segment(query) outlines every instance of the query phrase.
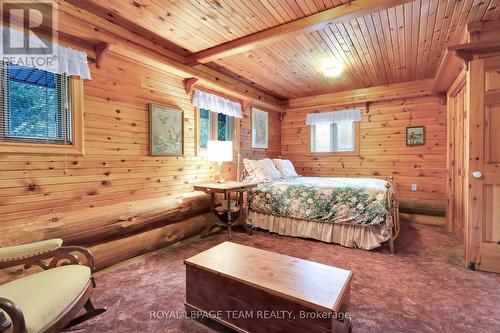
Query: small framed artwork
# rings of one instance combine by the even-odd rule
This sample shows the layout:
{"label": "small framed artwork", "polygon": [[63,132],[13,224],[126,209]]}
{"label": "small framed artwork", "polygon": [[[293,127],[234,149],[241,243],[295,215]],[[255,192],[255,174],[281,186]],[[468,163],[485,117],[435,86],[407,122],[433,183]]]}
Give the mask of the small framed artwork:
{"label": "small framed artwork", "polygon": [[183,155],[183,110],[156,104],[149,104],[150,136],[150,152],[151,156],[179,156]]}
{"label": "small framed artwork", "polygon": [[407,146],[425,145],[425,127],[423,126],[417,126],[415,127],[407,127],[406,130],[406,142]]}
{"label": "small framed artwork", "polygon": [[252,148],[264,149],[268,149],[268,113],[256,108],[252,108],[251,121],[252,119]]}

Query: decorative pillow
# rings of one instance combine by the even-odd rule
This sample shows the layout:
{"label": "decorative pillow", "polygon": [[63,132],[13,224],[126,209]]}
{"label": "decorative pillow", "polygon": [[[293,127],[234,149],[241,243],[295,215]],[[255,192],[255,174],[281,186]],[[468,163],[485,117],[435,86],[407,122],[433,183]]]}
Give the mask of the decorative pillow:
{"label": "decorative pillow", "polygon": [[276,168],[272,160],[268,158],[260,160],[259,160],[254,163],[255,168],[254,168],[256,176],[255,175],[255,180],[259,182],[276,180],[277,179],[281,178],[281,176],[280,172]]}
{"label": "decorative pillow", "polygon": [[283,160],[281,159],[273,159],[273,161],[276,167],[280,173],[282,178],[286,178],[288,177],[286,171],[284,167]]}
{"label": "decorative pillow", "polygon": [[246,171],[248,175],[245,179],[247,180],[250,179],[254,179],[256,178],[255,167],[255,160],[245,159],[243,159],[243,164]]}
{"label": "decorative pillow", "polygon": [[284,162],[286,171],[289,177],[297,177],[299,176],[296,171],[294,167],[292,162],[289,160],[283,160]]}
{"label": "decorative pillow", "polygon": [[290,160],[276,159],[272,159],[280,173],[282,178],[295,177],[299,176],[298,175],[291,161]]}

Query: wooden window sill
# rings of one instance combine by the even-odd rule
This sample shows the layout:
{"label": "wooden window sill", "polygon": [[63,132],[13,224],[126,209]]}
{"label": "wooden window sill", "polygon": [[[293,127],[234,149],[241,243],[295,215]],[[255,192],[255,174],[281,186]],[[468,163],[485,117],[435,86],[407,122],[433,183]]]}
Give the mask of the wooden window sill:
{"label": "wooden window sill", "polygon": [[24,142],[14,142],[4,141],[0,143],[0,153],[25,154],[39,154],[52,155],[50,154],[58,155],[60,154],[83,155],[83,147],[79,147],[75,145],[52,144],[50,143]]}
{"label": "wooden window sill", "polygon": [[349,157],[355,157],[360,155],[359,152],[353,151],[355,152],[310,152],[310,154],[315,155],[327,156],[342,157],[344,156]]}

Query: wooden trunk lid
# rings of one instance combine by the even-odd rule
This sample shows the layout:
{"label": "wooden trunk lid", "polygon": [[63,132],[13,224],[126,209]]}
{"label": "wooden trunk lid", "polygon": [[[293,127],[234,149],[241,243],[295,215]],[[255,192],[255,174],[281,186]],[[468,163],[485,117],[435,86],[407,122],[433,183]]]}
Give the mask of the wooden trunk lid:
{"label": "wooden trunk lid", "polygon": [[234,280],[296,302],[320,311],[338,311],[345,293],[349,288],[352,277],[352,272],[334,267],[297,258],[234,243],[230,242],[225,242],[185,260],[185,264],[189,265],[221,275]]}

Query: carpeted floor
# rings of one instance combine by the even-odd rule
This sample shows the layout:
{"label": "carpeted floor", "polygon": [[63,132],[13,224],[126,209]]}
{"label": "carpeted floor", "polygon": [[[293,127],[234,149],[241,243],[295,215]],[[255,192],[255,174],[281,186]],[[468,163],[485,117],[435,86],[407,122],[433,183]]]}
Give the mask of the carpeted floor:
{"label": "carpeted floor", "polygon": [[[386,248],[371,251],[357,250],[310,240],[292,238],[257,231],[253,237],[237,232],[233,241],[255,247],[348,269],[355,273],[351,289],[351,312],[355,332],[500,332],[500,275],[468,270],[464,267],[461,247],[452,236],[437,227],[412,224],[402,226],[402,232],[396,246],[397,254],[391,255]],[[94,300],[96,305],[109,307],[108,312],[74,329],[78,332],[215,332],[217,325],[210,328],[184,317],[183,306],[185,295],[185,271],[182,260],[226,240],[223,233],[206,238],[194,240],[135,259],[98,275]],[[157,318],[163,315],[169,318]]]}

